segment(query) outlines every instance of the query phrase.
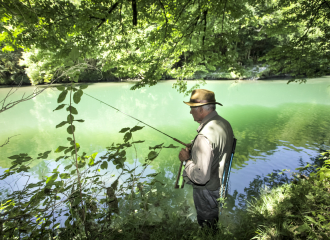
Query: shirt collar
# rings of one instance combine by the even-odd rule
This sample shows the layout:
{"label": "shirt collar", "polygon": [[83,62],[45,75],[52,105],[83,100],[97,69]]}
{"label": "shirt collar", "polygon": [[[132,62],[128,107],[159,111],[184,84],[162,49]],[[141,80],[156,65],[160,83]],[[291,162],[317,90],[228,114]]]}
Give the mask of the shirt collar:
{"label": "shirt collar", "polygon": [[210,119],[216,116],[218,116],[218,113],[216,111],[212,111],[212,112],[208,114],[208,115],[204,117],[200,125],[197,130],[198,134],[200,132],[203,127],[204,127],[206,123],[208,123]]}

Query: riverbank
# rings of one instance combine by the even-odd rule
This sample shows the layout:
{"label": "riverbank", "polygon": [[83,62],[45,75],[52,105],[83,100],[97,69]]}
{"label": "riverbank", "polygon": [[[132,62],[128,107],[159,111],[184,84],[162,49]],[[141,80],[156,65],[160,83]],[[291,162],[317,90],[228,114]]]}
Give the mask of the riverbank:
{"label": "riverbank", "polygon": [[[252,67],[247,68],[244,75],[237,75],[233,72],[221,72],[217,71],[209,72],[196,72],[191,78],[183,79],[184,81],[203,80],[244,80],[242,81],[251,80],[290,80],[294,78],[289,74],[273,74],[268,72],[267,68],[263,67]],[[79,83],[92,83],[115,82],[138,82],[143,79],[139,78],[117,77],[110,72],[103,72],[101,75],[98,71],[94,70],[95,71],[82,72],[79,77]],[[44,81],[42,78],[37,81],[29,78],[23,70],[21,70],[20,74],[11,80],[0,79],[0,87],[3,86],[9,87],[21,84],[25,86],[38,85],[45,85],[49,84],[49,81],[53,81],[56,83],[70,83],[69,79],[64,79],[62,76],[60,79]],[[179,80],[171,76],[166,76],[159,80],[161,81],[172,80]]]}
{"label": "riverbank", "polygon": [[[98,205],[96,199],[89,199],[84,197],[86,216],[81,216],[80,197],[74,192],[75,197],[70,200],[71,204],[67,206],[70,210],[65,214],[68,218],[65,222],[65,226],[53,225],[59,219],[52,213],[42,220],[38,219],[37,223],[42,226],[34,228],[32,233],[26,232],[25,220],[32,227],[33,223],[28,220],[32,215],[28,214],[30,210],[22,209],[20,215],[23,222],[19,229],[15,224],[15,214],[9,210],[15,206],[10,201],[17,202],[18,198],[1,202],[2,215],[9,217],[2,219],[2,226],[0,235],[13,239],[19,236],[23,239],[34,238],[45,239],[49,236],[59,239],[70,239],[74,237],[78,239],[105,239],[138,240],[145,239],[152,240],[211,239],[231,240],[266,239],[329,239],[330,228],[329,224],[330,218],[330,200],[329,196],[330,188],[329,178],[322,179],[318,167],[323,166],[323,170],[330,171],[323,161],[329,160],[329,152],[322,153],[322,158],[317,157],[312,159],[312,163],[297,169],[299,173],[294,173],[289,177],[282,171],[275,171],[263,180],[258,179],[260,188],[252,188],[254,181],[250,183],[251,188],[248,194],[244,196],[239,196],[241,202],[233,209],[228,209],[226,205],[221,215],[217,230],[201,229],[198,224],[187,215],[188,209],[183,205],[181,210],[176,212],[168,212],[166,206],[159,204],[161,196],[151,198],[152,194],[145,198],[142,189],[134,198],[134,202],[138,201],[141,206],[145,206],[138,210],[132,211],[127,215],[118,214],[131,205],[131,197],[129,193],[125,204],[111,203],[109,209],[102,207],[102,201]],[[42,188],[34,195],[40,197],[55,194]],[[237,198],[237,196],[228,196],[227,203],[232,198]],[[33,185],[43,186],[41,182]],[[63,180],[64,173],[59,174]],[[24,196],[25,201],[30,195]],[[20,198],[22,192],[16,196]],[[11,171],[15,171],[14,167]],[[164,214],[156,214],[160,212]]]}
{"label": "riverbank", "polygon": [[[262,81],[268,81],[281,80],[285,80],[289,81],[293,78],[289,76],[270,76],[272,77],[267,77],[250,79],[246,78],[247,79],[232,78],[228,78],[208,79],[204,79],[202,80],[211,81]],[[142,80],[140,79],[134,79],[128,78],[126,79],[111,80],[97,81],[79,81],[79,83],[91,84],[98,83],[105,83],[110,82],[108,83],[133,82],[138,82]],[[15,87],[19,85],[13,82],[13,84],[11,85],[5,84],[1,85],[0,83],[0,88],[10,88]],[[33,86],[31,83],[25,82],[20,85],[21,86],[19,87],[29,86]],[[176,81],[178,80],[173,78],[169,78],[167,79],[163,79],[159,81]],[[64,84],[70,82],[55,82],[51,85],[55,85],[53,86]],[[34,86],[47,86],[50,84],[48,83],[41,83]],[[201,79],[185,79],[182,81],[196,81]],[[330,75],[326,75],[328,76],[323,76],[325,77],[330,76]]]}
{"label": "riverbank", "polygon": [[[329,239],[330,235],[330,228],[329,224],[330,218],[330,200],[329,196],[330,188],[330,182],[328,178],[321,180],[317,173],[318,169],[329,156],[325,157],[325,159],[323,154],[322,159],[314,158],[312,164],[308,164],[298,169],[298,173],[293,174],[291,178],[287,178],[284,172],[275,172],[261,182],[263,187],[250,192],[251,196],[244,196],[244,203],[241,207],[237,206],[233,211],[220,215],[219,229],[215,233],[207,229],[201,230],[197,223],[187,219],[171,218],[156,225],[147,227],[131,228],[126,225],[127,229],[117,232],[119,239],[212,239],[245,240],[253,239]],[[140,229],[143,229],[143,234],[144,238],[140,238],[141,234]],[[171,230],[171,237],[167,234]]]}

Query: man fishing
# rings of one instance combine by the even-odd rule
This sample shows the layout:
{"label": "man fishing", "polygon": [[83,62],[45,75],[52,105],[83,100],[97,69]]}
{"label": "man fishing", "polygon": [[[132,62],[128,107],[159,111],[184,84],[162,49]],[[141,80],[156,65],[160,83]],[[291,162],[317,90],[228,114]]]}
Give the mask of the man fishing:
{"label": "man fishing", "polygon": [[220,116],[215,110],[217,104],[222,106],[221,103],[216,102],[214,92],[203,89],[198,89],[193,91],[189,102],[183,102],[191,107],[190,111],[195,121],[200,124],[197,130],[198,134],[192,142],[190,147],[191,151],[182,148],[179,154],[179,159],[184,163],[185,167],[182,175],[184,179],[185,183],[189,184],[193,186],[193,197],[195,206],[197,213],[197,221],[201,227],[207,226],[216,230],[219,214],[219,205],[217,201],[219,194],[222,178],[224,171],[225,163],[231,160],[231,156],[234,136],[232,128],[229,122]]}

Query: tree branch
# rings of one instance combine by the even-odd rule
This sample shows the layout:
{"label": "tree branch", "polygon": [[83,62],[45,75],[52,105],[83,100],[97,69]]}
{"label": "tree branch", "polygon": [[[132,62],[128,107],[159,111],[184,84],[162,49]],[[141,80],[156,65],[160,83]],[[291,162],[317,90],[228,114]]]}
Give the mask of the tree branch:
{"label": "tree branch", "polygon": [[163,12],[165,19],[166,23],[165,32],[164,41],[166,39],[167,33],[168,20],[166,15],[166,11],[164,6],[161,1],[162,0],[159,0],[159,2],[163,10]]}
{"label": "tree branch", "polygon": [[132,0],[132,4],[133,16],[133,26],[137,26],[137,11],[136,0]]}
{"label": "tree branch", "polygon": [[[119,1],[117,2],[113,5],[111,6],[108,12],[108,14],[111,14],[115,8],[119,5]],[[104,19],[101,19],[101,23],[96,27],[96,30],[101,27],[101,26],[106,20],[106,18],[102,18]]]}
{"label": "tree branch", "polygon": [[10,139],[16,136],[21,135],[19,134],[9,137],[8,138],[5,142],[5,143],[0,146],[1,147],[2,147],[8,144]]}
{"label": "tree branch", "polygon": [[206,33],[207,21],[207,16],[208,10],[206,10],[203,12],[204,16],[204,28],[203,43],[203,47],[204,45],[205,37]]}

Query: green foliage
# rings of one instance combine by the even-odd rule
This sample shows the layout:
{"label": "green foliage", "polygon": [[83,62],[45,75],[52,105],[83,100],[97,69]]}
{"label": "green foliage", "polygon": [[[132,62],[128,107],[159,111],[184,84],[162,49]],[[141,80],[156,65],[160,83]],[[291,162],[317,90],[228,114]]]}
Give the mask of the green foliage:
{"label": "green foliage", "polygon": [[[37,182],[29,183],[29,176],[25,185],[18,189],[9,193],[1,204],[0,210],[2,223],[1,236],[5,239],[47,239],[51,236],[60,239],[69,239],[73,238],[80,239],[116,239],[118,232],[114,224],[120,224],[121,228],[125,227],[128,231],[135,232],[129,223],[132,216],[148,219],[148,223],[165,221],[164,210],[148,207],[157,197],[157,185],[162,183],[155,179],[159,172],[146,175],[144,173],[149,164],[157,157],[162,149],[162,143],[156,148],[146,158],[141,170],[141,166],[130,168],[126,163],[127,149],[145,141],[133,141],[133,133],[143,129],[143,125],[124,129],[123,143],[112,144],[104,155],[100,155],[96,152],[90,155],[85,153],[79,154],[80,145],[76,141],[75,131],[69,131],[73,127],[73,121],[69,120],[73,117],[70,113],[66,120],[56,126],[59,127],[68,124],[68,129],[67,146],[58,146],[54,152],[64,154],[57,158],[55,162],[62,161],[57,166],[41,180]],[[12,166],[1,176],[1,180],[19,174],[23,177],[29,175],[29,166],[35,159],[25,154],[10,156]],[[71,105],[75,98],[73,92],[77,92],[87,88],[87,85],[82,86],[78,91],[74,84],[67,86],[57,86],[59,92],[59,99],[63,97],[64,91],[68,97],[60,102],[66,101],[68,102],[59,106],[57,110],[64,109],[64,105],[68,105],[67,112],[78,111]],[[46,160],[51,151],[39,153],[36,158]],[[109,172],[109,167],[113,164],[118,170],[118,175]],[[104,180],[110,181],[110,185],[104,186]],[[59,223],[64,219],[64,226]],[[119,178],[126,180],[119,182]],[[82,122],[83,120],[72,120]],[[120,217],[120,210],[123,212]],[[126,222],[121,222],[123,218]]]}
{"label": "green foliage", "polygon": [[23,85],[25,84],[29,84],[30,82],[27,76],[24,71],[24,67],[20,66],[19,65],[19,60],[22,54],[22,49],[11,52],[6,52],[0,51],[0,84],[9,85],[22,83]]}
{"label": "green foliage", "polygon": [[[66,82],[111,80],[116,79],[139,79],[132,89],[154,85],[161,79],[172,77],[179,81],[173,85],[179,92],[189,93],[184,79],[219,78],[247,78],[289,74],[296,79],[304,77],[319,76],[329,73],[329,43],[329,8],[326,2],[315,2],[303,0],[257,1],[244,0],[232,1],[203,0],[198,2],[165,0],[157,1],[142,0],[135,4],[135,9],[131,2],[91,1],[82,0],[77,3],[60,0],[53,4],[51,0],[22,2],[15,0],[0,7],[1,15],[1,39],[3,52],[24,49],[23,58],[20,64],[25,67],[32,84],[51,82],[55,79]],[[7,66],[2,70],[13,75],[17,74]],[[266,70],[257,69],[265,64]],[[193,88],[198,88],[203,83],[198,83]],[[10,61],[3,61],[2,67]]]}

